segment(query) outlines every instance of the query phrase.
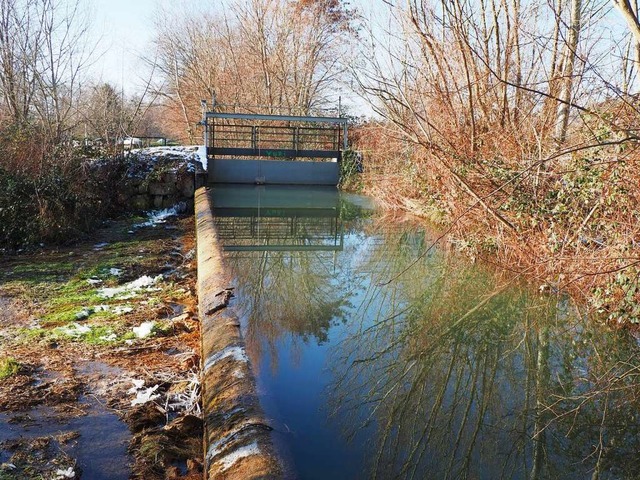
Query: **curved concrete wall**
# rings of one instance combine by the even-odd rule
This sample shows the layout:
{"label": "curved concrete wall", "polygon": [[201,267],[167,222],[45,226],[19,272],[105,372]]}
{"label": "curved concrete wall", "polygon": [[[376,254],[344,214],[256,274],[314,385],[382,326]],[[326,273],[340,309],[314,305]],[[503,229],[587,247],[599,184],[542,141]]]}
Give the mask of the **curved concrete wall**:
{"label": "curved concrete wall", "polygon": [[260,407],[253,376],[241,335],[239,321],[227,305],[231,294],[229,278],[224,271],[221,250],[214,227],[210,198],[205,188],[201,188],[195,194],[195,211],[197,238],[199,313],[201,323],[202,353],[202,389],[205,435],[205,479],[277,479],[287,477],[283,464],[276,454],[271,435],[271,428],[266,421]]}

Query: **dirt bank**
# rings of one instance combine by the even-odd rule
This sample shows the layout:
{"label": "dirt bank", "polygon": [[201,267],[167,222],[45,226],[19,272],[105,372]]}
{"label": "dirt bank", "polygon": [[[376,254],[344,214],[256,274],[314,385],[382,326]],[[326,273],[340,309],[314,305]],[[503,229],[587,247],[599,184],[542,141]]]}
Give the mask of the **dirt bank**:
{"label": "dirt bank", "polygon": [[199,400],[199,327],[195,289],[195,260],[193,218],[176,216],[168,211],[150,218],[135,218],[107,223],[86,242],[67,248],[1,258],[0,269],[0,479],[55,478],[202,479],[202,425]]}

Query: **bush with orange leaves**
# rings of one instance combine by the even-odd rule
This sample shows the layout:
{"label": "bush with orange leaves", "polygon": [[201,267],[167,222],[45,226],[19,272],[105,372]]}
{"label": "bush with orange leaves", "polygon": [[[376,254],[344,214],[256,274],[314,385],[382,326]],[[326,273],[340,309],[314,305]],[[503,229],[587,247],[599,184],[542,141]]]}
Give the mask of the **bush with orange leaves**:
{"label": "bush with orange leaves", "polygon": [[[580,138],[581,131],[573,132],[573,147],[561,151],[555,150],[543,158],[533,156],[523,140],[493,128],[493,135],[487,135],[474,156],[452,155],[409,140],[396,128],[386,122],[372,122],[357,128],[355,147],[364,154],[363,189],[387,208],[408,210],[436,223],[455,245],[471,256],[483,258],[528,278],[542,290],[567,293],[615,325],[633,326],[640,322],[640,151],[634,141],[616,141],[621,137],[600,119],[588,126],[590,139],[597,131],[599,144],[586,148]],[[450,141],[464,143],[462,136],[451,132]]]}

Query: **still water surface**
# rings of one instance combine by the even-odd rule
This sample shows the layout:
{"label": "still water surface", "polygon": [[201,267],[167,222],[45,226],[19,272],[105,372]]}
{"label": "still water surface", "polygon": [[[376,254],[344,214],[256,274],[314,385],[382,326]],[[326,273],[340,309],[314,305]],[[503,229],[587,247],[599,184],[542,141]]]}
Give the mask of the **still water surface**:
{"label": "still water surface", "polygon": [[235,307],[242,321],[247,349],[253,363],[264,408],[285,448],[298,479],[457,479],[640,479],[640,355],[636,339],[624,333],[614,332],[580,316],[562,296],[543,295],[509,277],[439,248],[425,252],[432,240],[431,234],[415,222],[393,220],[374,210],[368,199],[325,190],[266,187],[221,187],[213,192],[217,226],[236,285]]}

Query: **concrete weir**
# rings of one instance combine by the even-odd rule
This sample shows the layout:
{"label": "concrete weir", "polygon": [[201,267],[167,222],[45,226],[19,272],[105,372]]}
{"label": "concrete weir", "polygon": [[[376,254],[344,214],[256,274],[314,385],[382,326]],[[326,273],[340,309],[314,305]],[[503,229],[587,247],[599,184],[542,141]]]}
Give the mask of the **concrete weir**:
{"label": "concrete weir", "polygon": [[239,321],[227,304],[231,295],[229,278],[224,270],[221,251],[214,226],[211,201],[206,188],[200,188],[195,195],[195,213],[197,241],[199,315],[201,320],[202,364],[202,397],[204,417],[205,479],[273,479],[286,477],[283,463],[276,454],[271,434],[271,428],[266,421],[259,404],[254,379],[241,335]]}

